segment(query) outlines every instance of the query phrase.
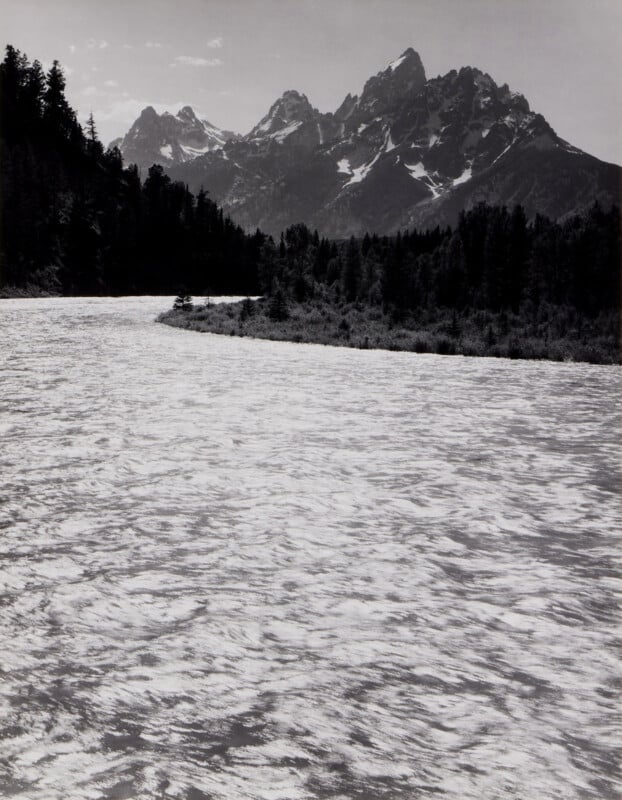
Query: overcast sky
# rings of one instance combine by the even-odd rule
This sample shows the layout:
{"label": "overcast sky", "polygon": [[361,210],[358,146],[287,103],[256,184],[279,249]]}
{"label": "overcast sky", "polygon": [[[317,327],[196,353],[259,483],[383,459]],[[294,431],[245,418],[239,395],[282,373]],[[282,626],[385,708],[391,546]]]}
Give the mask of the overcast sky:
{"label": "overcast sky", "polygon": [[218,126],[246,134],[286,88],[302,91],[320,111],[334,111],[348,92],[359,93],[366,79],[379,71],[410,45],[419,52],[429,78],[466,65],[477,66],[526,96],[533,109],[543,114],[561,137],[603,159],[622,164],[622,0],[0,0],[0,15],[5,41],[47,64],[58,57],[67,72],[67,96],[83,121],[92,109],[103,143],[123,134],[146,105],[174,111],[187,104]]}

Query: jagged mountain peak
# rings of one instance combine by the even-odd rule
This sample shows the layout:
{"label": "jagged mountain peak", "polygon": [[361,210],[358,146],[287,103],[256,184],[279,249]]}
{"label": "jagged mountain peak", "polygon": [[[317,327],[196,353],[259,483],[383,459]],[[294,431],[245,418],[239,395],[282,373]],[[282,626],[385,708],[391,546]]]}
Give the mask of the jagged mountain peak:
{"label": "jagged mountain peak", "polygon": [[403,72],[407,70],[414,71],[421,71],[425,76],[425,71],[419,54],[411,47],[408,47],[400,56],[389,64],[385,72],[390,71],[393,73],[399,70]]}
{"label": "jagged mountain peak", "polygon": [[198,119],[192,107],[188,105],[186,105],[179,110],[176,115],[179,119],[183,120],[194,121]]}
{"label": "jagged mountain peak", "polygon": [[419,55],[411,46],[400,56],[389,64],[385,69],[369,79],[365,84],[358,105],[361,110],[370,111],[375,114],[383,112],[400,100],[404,100],[417,94],[426,84],[426,77],[425,70]]}
{"label": "jagged mountain peak", "polygon": [[525,98],[477,67],[467,66],[427,80],[419,55],[411,46],[366,82],[361,96],[348,94],[335,113],[319,113],[302,92],[288,88],[270,107],[263,119],[243,138],[212,128],[187,105],[174,116],[158,116],[151,107],[145,110],[121,145],[126,161],[142,159],[142,167],[156,161],[169,167],[171,176],[188,183],[194,191],[204,184],[238,223],[253,230],[259,227],[273,234],[300,220],[337,238],[368,229],[385,233],[416,224],[447,224],[456,219],[459,211],[481,200],[510,205],[521,201],[530,217],[539,212],[559,218],[598,199],[606,203],[619,194],[619,168],[606,166],[559,138],[542,115],[532,112]]}
{"label": "jagged mountain peak", "polygon": [[277,102],[284,101],[294,103],[309,104],[308,98],[305,94],[293,89],[288,89],[290,90],[285,90]]}
{"label": "jagged mountain peak", "polygon": [[228,139],[235,138],[235,134],[219,129],[205,119],[199,119],[191,106],[183,107],[174,115],[167,111],[159,115],[151,105],[144,108],[126,136],[121,140],[119,146],[126,162],[135,163],[142,168],[146,168],[155,163],[167,166],[177,163],[182,163],[214,150],[221,150]]}
{"label": "jagged mountain peak", "polygon": [[319,117],[319,113],[310,103],[306,95],[294,90],[286,90],[272,105],[268,112],[252,130],[249,136],[250,138],[273,137],[284,131]]}
{"label": "jagged mountain peak", "polygon": [[353,112],[357,105],[359,99],[357,95],[352,96],[349,92],[333,116],[339,121],[345,121]]}
{"label": "jagged mountain peak", "polygon": [[153,106],[149,105],[144,108],[141,112],[137,121],[144,121],[142,122],[150,121],[158,119],[158,115]]}
{"label": "jagged mountain peak", "polygon": [[314,110],[309,101],[306,95],[295,90],[286,90],[270,108],[270,112],[277,112],[288,121],[299,117],[301,113],[313,112]]}

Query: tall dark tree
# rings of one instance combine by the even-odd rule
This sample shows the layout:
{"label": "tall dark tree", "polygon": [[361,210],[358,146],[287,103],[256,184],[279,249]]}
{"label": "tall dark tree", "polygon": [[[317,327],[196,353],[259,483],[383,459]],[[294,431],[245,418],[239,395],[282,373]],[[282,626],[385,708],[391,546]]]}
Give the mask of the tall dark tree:
{"label": "tall dark tree", "polygon": [[346,300],[351,302],[357,298],[361,284],[362,276],[360,251],[358,243],[355,237],[351,237],[348,244],[344,260],[342,280],[343,290],[343,294]]}
{"label": "tall dark tree", "polygon": [[69,140],[75,132],[76,126],[76,119],[75,114],[69,105],[65,96],[66,84],[64,74],[58,60],[54,60],[52,66],[46,75],[46,87],[43,97],[43,117],[49,132],[61,138]]}
{"label": "tall dark tree", "polygon": [[98,160],[103,156],[104,149],[98,138],[94,117],[92,112],[90,112],[87,122],[86,129],[87,151],[91,158]]}

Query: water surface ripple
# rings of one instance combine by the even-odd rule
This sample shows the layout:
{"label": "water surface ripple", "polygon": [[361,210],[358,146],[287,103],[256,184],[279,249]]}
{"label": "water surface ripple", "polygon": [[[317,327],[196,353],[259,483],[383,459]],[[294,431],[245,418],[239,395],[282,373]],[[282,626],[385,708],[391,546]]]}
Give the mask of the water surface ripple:
{"label": "water surface ripple", "polygon": [[619,368],[350,350],[195,334],[153,324],[156,313],[170,305],[169,298],[1,300],[0,601],[0,796],[35,800],[119,800],[133,798],[180,800],[332,800],[614,798],[621,794],[620,753],[620,417]]}

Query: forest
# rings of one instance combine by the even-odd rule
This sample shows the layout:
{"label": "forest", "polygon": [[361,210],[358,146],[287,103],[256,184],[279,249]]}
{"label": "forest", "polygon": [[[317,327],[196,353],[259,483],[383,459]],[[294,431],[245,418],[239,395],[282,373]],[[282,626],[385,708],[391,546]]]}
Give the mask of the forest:
{"label": "forest", "polygon": [[0,71],[0,170],[2,210],[0,236],[0,287],[72,295],[174,293],[183,282],[195,291],[208,289],[215,293],[255,293],[259,248],[265,238],[262,234],[248,236],[223,213],[204,191],[194,197],[183,184],[171,181],[160,166],[153,166],[143,181],[135,165],[124,166],[119,149],[105,149],[99,140],[92,114],[84,131],[65,96],[65,76],[57,60],[45,75],[38,61],[29,62],[26,56],[9,44]]}
{"label": "forest", "polygon": [[620,363],[620,245],[619,212],[615,207],[605,211],[595,203],[588,214],[558,223],[539,216],[530,223],[519,205],[512,210],[482,204],[462,213],[455,228],[399,232],[395,237],[366,236],[344,242],[328,242],[301,224],[285,230],[277,246],[270,238],[263,243],[258,268],[259,300],[221,306],[193,304],[179,297],[176,309],[163,315],[162,322],[201,331],[357,347],[424,352],[615,363]]}
{"label": "forest", "polygon": [[[602,208],[596,202],[587,214],[556,222],[541,216],[529,221],[520,205],[510,209],[482,204],[462,212],[454,227],[404,231],[381,237],[370,232],[347,241],[330,241],[301,223],[283,231],[278,242],[260,231],[244,232],[209,196],[209,186],[194,196],[184,184],[171,180],[160,165],[152,165],[144,179],[134,165],[124,165],[119,149],[105,149],[99,139],[92,114],[83,129],[65,96],[65,76],[57,60],[45,74],[40,64],[9,45],[0,68],[0,293],[99,295],[188,293],[194,295],[238,294],[265,298],[232,312],[222,309],[193,322],[188,306],[166,322],[233,333],[230,314],[242,316],[245,331],[282,338],[407,349],[534,357],[577,357],[583,360],[619,362],[620,256],[620,216],[618,207]],[[555,350],[554,343],[571,342]]]}

